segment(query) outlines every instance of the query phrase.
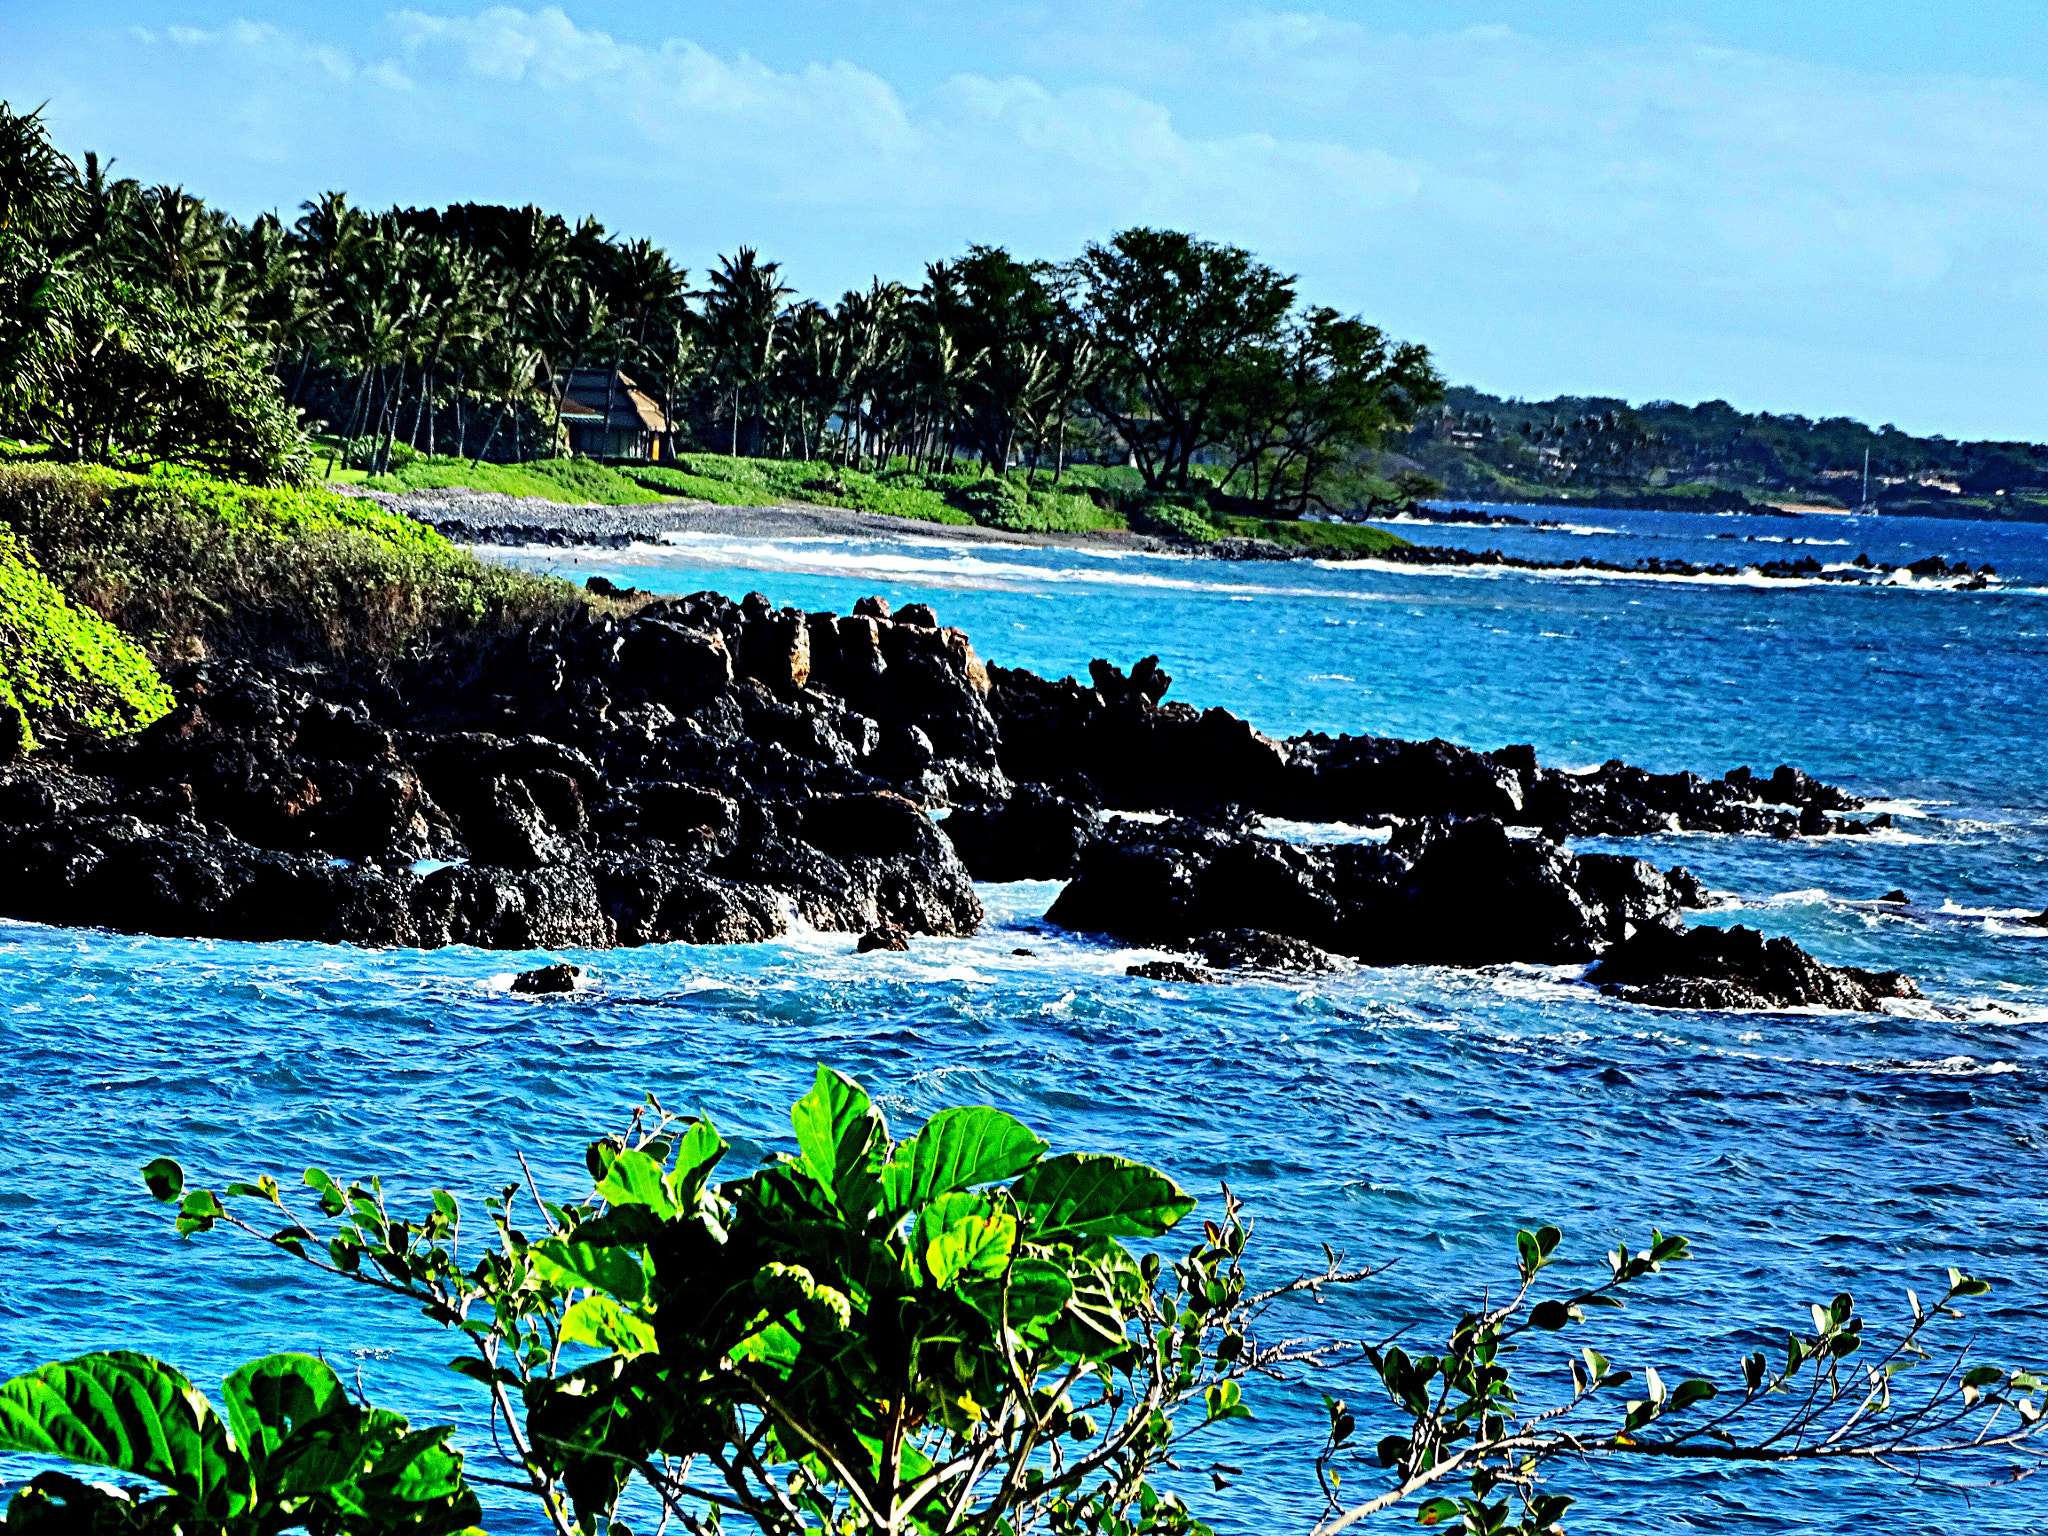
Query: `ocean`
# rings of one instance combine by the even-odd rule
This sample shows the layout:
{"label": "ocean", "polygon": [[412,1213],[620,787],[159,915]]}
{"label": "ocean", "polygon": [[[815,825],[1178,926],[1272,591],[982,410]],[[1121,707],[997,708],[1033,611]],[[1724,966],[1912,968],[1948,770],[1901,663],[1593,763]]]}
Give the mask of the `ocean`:
{"label": "ocean", "polygon": [[[1139,952],[1044,925],[1054,884],[983,886],[990,920],[978,936],[857,957],[850,935],[799,934],[766,946],[570,952],[592,983],[571,998],[517,998],[505,982],[540,956],[191,942],[1,923],[0,1376],[95,1347],[156,1352],[211,1389],[236,1362],[275,1349],[319,1350],[416,1423],[454,1420],[471,1451],[488,1454],[488,1430],[440,1329],[231,1238],[174,1239],[135,1170],[168,1153],[208,1183],[308,1166],[482,1198],[529,1161],[549,1194],[573,1195],[585,1141],[621,1124],[644,1093],[711,1112],[743,1158],[791,1145],[785,1111],[823,1060],[867,1083],[902,1134],[945,1105],[996,1103],[1065,1147],[1139,1155],[1210,1201],[1223,1180],[1251,1202],[1254,1278],[1280,1279],[1332,1247],[1393,1268],[1307,1319],[1338,1334],[1438,1329],[1512,1271],[1517,1226],[1560,1225],[1566,1262],[1604,1275],[1601,1251],[1659,1228],[1691,1237],[1696,1257],[1647,1283],[1629,1309],[1572,1334],[1629,1367],[1733,1377],[1736,1357],[1806,1323],[1807,1303],[1851,1290],[1882,1334],[1954,1264],[1996,1285],[1970,1313],[1977,1357],[2048,1364],[2043,1085],[2048,1085],[2048,930],[2023,921],[2048,904],[2048,528],[1899,519],[1726,517],[1571,509],[1568,529],[1399,527],[1409,537],[1550,559],[1961,559],[1998,568],[1993,590],[1298,563],[1243,565],[1166,555],[957,544],[683,538],[659,549],[511,552],[506,559],[671,593],[707,589],[841,612],[863,594],[929,602],[991,661],[1060,674],[1157,653],[1187,702],[1230,707],[1275,736],[1315,729],[1533,746],[1546,764],[1586,767],[1617,757],[1658,770],[1798,765],[1893,812],[1890,832],[1792,842],[1696,835],[1591,843],[1693,868],[1718,900],[1699,920],[1787,934],[1826,961],[1906,970],[1928,997],[1887,1015],[1669,1013],[1610,1002],[1558,968],[1392,969],[1198,989],[1126,977]],[[1651,1466],[1559,1469],[1577,1530],[2037,1532],[2048,1526],[2048,1481],[1961,1496],[1884,1471]],[[1225,1533],[1305,1531],[1320,1507],[1311,1466],[1325,1389],[1355,1404],[1365,1444],[1385,1431],[1375,1383],[1359,1374],[1252,1389],[1253,1418],[1215,1443],[1246,1475],[1227,1495],[1189,1487],[1197,1511]],[[487,1505],[494,1533],[542,1529],[517,1502]],[[1358,837],[1361,829],[1278,826],[1281,836]]]}

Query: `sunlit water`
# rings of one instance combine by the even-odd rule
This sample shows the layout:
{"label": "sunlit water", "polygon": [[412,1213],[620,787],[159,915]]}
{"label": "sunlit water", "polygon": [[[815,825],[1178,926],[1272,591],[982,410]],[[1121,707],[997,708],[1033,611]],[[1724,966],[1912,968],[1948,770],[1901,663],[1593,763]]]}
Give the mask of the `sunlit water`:
{"label": "sunlit water", "polygon": [[[581,955],[593,985],[569,999],[517,999],[503,982],[535,956],[195,943],[1,925],[0,1374],[92,1347],[131,1345],[174,1359],[210,1388],[235,1361],[274,1349],[320,1350],[417,1421],[457,1419],[473,1452],[489,1443],[447,1338],[420,1320],[223,1237],[177,1242],[141,1190],[134,1169],[168,1151],[210,1181],[308,1165],[482,1196],[529,1158],[550,1194],[570,1195],[583,1142],[620,1122],[644,1091],[713,1113],[746,1159],[787,1143],[785,1110],[821,1059],[860,1076],[904,1129],[946,1104],[996,1102],[1066,1144],[1142,1154],[1203,1194],[1224,1180],[1251,1199],[1266,1276],[1312,1260],[1321,1240],[1395,1270],[1314,1320],[1340,1332],[1429,1325],[1510,1271],[1514,1227],[1555,1220],[1580,1261],[1655,1224],[1693,1236],[1699,1253],[1596,1333],[1620,1362],[1717,1372],[1842,1288],[1888,1323],[1952,1263],[1994,1280],[1978,1350],[2048,1363],[2042,1087],[2048,1072],[2048,932],[2019,920],[2048,902],[2048,595],[2048,530],[1898,520],[1697,518],[1605,512],[1573,519],[1606,532],[1403,528],[1416,537],[1546,557],[1759,559],[1807,552],[1720,539],[1721,533],[1830,540],[1820,558],[1991,560],[2015,589],[1986,592],[1275,565],[952,545],[688,539],[668,549],[519,557],[661,591],[713,589],[840,611],[866,592],[930,601],[993,661],[1062,673],[1157,652],[1190,703],[1228,705],[1277,735],[1319,727],[1535,746],[1546,762],[1581,766],[1617,756],[1656,768],[1797,765],[1895,805],[1893,834],[1792,844],[1688,835],[1622,845],[1695,868],[1727,903],[1706,918],[1789,934],[1827,960],[1907,969],[1929,1000],[1895,1016],[1688,1014],[1616,1005],[1556,971],[1371,970],[1295,983],[1184,989],[1125,977],[1135,953],[1042,926],[1054,885],[984,887],[991,920],[978,937],[859,957],[846,936],[806,935],[747,949],[660,948]],[[2048,1483],[1959,1500],[1887,1475],[1656,1470],[1563,1478],[1585,1496],[1576,1530],[2042,1530]],[[1200,1507],[1228,1532],[1304,1530],[1316,1503],[1309,1465],[1318,1389],[1376,1402],[1357,1378],[1254,1392],[1259,1418],[1217,1446],[1247,1477]],[[539,1529],[515,1503],[490,1509],[494,1531]],[[1870,902],[1896,886],[1914,899],[1903,915]]]}

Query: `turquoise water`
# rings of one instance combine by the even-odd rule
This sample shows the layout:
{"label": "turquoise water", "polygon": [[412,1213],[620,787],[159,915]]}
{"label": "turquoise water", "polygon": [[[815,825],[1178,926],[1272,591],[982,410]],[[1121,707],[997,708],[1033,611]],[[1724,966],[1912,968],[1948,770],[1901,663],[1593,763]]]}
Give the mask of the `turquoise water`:
{"label": "turquoise water", "polygon": [[[1895,805],[1893,835],[1790,844],[1685,835],[1625,845],[1697,869],[1724,904],[1706,917],[1792,935],[1826,960],[1901,967],[1920,978],[1929,1001],[1900,1016],[1701,1015],[1629,1009],[1537,967],[1483,974],[1394,969],[1284,985],[1181,989],[1124,977],[1135,954],[1041,928],[1053,885],[983,887],[992,919],[977,938],[858,958],[841,936],[722,950],[675,947],[584,955],[596,985],[570,999],[514,999],[502,983],[532,957],[199,943],[0,925],[0,1038],[14,1067],[0,1091],[0,1375],[82,1349],[128,1344],[170,1357],[207,1383],[249,1354],[320,1348],[417,1421],[454,1417],[474,1450],[489,1443],[438,1329],[220,1237],[180,1244],[162,1227],[133,1170],[167,1151],[209,1180],[322,1166],[482,1195],[528,1159],[563,1194],[584,1140],[620,1122],[645,1090],[708,1109],[750,1149],[787,1145],[784,1112],[821,1058],[861,1076],[904,1125],[950,1103],[997,1102],[1064,1143],[1142,1154],[1205,1195],[1223,1178],[1251,1200],[1270,1274],[1313,1259],[1320,1240],[1397,1268],[1321,1318],[1360,1332],[1434,1322],[1510,1270],[1514,1227],[1555,1220],[1582,1260],[1655,1224],[1693,1236],[1698,1254],[1597,1334],[1620,1362],[1716,1371],[1841,1288],[1863,1297],[1877,1327],[1954,1263],[1995,1281],[1979,1349],[2048,1361],[2048,1214],[2042,1205],[2048,933],[2017,921],[2048,903],[2048,594],[2048,530],[1799,518],[1796,535],[1852,538],[1875,559],[1989,558],[2020,587],[1983,593],[1208,562],[1039,550],[718,540],[546,562],[662,590],[764,591],[778,602],[841,609],[868,592],[929,601],[991,660],[1058,672],[1157,652],[1190,703],[1230,705],[1269,731],[1360,729],[1491,746],[1528,740],[1548,762],[1722,769],[1790,762]],[[1584,1504],[1575,1530],[2039,1530],[2048,1524],[2048,1483],[1960,1502],[1887,1473],[1565,1476]],[[1267,1389],[1232,1453],[1248,1477],[1211,1515],[1228,1532],[1303,1530],[1313,1509],[1311,1389]],[[1730,558],[1691,547],[1773,530],[1758,521],[1601,512],[1596,533],[1437,529],[1421,536],[1544,556]],[[494,1532],[538,1529],[516,1506],[491,1512]],[[1904,917],[1868,905],[1894,886],[1914,897]],[[1370,1403],[1360,1381],[1323,1384]]]}

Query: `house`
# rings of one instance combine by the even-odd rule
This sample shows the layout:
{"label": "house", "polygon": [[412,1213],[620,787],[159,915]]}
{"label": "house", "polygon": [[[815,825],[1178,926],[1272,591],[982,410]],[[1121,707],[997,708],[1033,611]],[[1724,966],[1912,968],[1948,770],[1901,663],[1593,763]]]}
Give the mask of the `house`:
{"label": "house", "polygon": [[668,425],[661,407],[626,371],[607,368],[568,369],[561,376],[560,419],[570,452],[592,458],[658,460]]}

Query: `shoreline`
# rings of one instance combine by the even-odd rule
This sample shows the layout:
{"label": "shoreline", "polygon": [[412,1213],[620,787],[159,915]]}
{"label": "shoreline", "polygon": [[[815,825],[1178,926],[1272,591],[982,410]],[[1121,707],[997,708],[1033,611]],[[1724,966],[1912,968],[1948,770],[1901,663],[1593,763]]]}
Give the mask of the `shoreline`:
{"label": "shoreline", "polygon": [[1202,545],[1125,531],[1039,533],[917,521],[875,513],[815,505],[736,506],[692,501],[624,505],[574,504],[464,490],[367,492],[350,488],[345,494],[373,500],[386,509],[427,524],[445,537],[470,548],[598,548],[622,550],[637,544],[664,547],[671,535],[692,533],[769,540],[861,540],[900,544],[925,539],[964,544],[1182,555],[1241,563],[1309,561],[1382,564],[1396,568],[1488,568],[1676,578],[1713,577],[1871,585],[1907,569],[1914,577],[1958,580],[1967,591],[1990,587],[1997,574],[1988,566],[1974,573],[1966,563],[1947,564],[1935,556],[1904,568],[1880,563],[1856,569],[1828,569],[1813,558],[1710,564],[1652,558],[1630,566],[1588,557],[1549,561],[1449,546],[1414,544],[1364,551],[1227,536]]}
{"label": "shoreline", "polygon": [[1160,553],[1176,548],[1161,538],[1122,530],[1045,533],[931,522],[815,504],[744,506],[686,500],[616,505],[563,503],[460,489],[388,493],[335,485],[339,493],[368,500],[427,524],[454,542],[470,546],[626,547],[633,543],[660,544],[671,533],[701,533],[764,539],[874,539],[892,542],[925,538],[972,544],[1094,548]]}

